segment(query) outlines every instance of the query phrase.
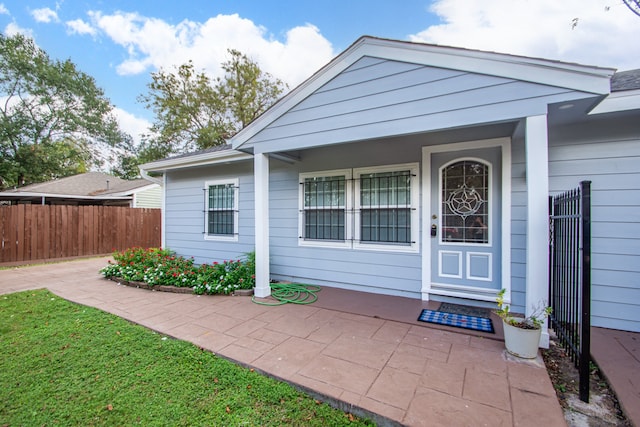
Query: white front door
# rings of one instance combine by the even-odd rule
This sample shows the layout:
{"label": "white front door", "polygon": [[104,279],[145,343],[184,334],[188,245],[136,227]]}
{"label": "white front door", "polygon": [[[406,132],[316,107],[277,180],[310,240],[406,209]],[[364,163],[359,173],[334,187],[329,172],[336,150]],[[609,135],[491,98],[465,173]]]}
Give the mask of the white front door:
{"label": "white front door", "polygon": [[488,301],[494,301],[499,290],[503,287],[503,253],[502,148],[498,146],[445,151],[446,146],[436,150],[424,148],[429,152],[422,159],[429,164],[424,169],[424,174],[429,174],[428,179],[422,181],[429,186],[424,203],[429,213],[422,218],[429,221],[424,224],[424,232],[429,235],[425,255],[430,257],[423,264],[429,271],[428,277],[422,277],[429,282],[423,285],[423,299],[429,299],[429,295],[424,296],[425,290],[430,294],[449,296]]}

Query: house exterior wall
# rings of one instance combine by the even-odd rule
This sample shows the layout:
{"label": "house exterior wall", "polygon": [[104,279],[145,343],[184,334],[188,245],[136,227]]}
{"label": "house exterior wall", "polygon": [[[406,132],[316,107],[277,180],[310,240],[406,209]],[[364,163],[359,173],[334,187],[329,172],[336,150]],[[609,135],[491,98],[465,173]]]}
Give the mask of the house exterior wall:
{"label": "house exterior wall", "polygon": [[296,149],[405,134],[409,134],[470,125],[516,119],[533,115],[546,114],[548,103],[593,96],[571,90],[505,78],[369,57],[365,56],[252,137],[245,145],[257,152],[268,152]]}
{"label": "house exterior wall", "polygon": [[300,246],[299,241],[299,174],[303,173],[419,162],[421,154],[419,141],[404,143],[400,146],[391,142],[379,141],[378,142],[356,143],[339,146],[303,151],[300,162],[289,164],[275,160],[271,160],[270,199],[270,236],[271,278],[331,286],[361,291],[417,298],[421,298],[421,253],[392,252],[381,250],[369,250],[350,248],[331,248]]}
{"label": "house exterior wall", "polygon": [[141,191],[134,194],[134,202],[133,207],[140,208],[161,208],[162,204],[162,189],[160,186],[156,186],[147,190]]}
{"label": "house exterior wall", "polygon": [[596,116],[589,121],[578,125],[550,130],[549,169],[550,193],[555,194],[574,188],[583,180],[592,180],[592,325],[602,327],[640,332],[640,126],[636,115],[628,115],[615,119]]}
{"label": "house exterior wall", "polygon": [[[254,249],[254,192],[252,163],[246,161],[224,165],[197,168],[167,172],[165,188],[165,246],[180,255],[193,258],[197,264],[208,263],[240,258]],[[237,179],[239,183],[238,206],[238,241],[230,241],[205,239],[205,182],[218,179]]]}

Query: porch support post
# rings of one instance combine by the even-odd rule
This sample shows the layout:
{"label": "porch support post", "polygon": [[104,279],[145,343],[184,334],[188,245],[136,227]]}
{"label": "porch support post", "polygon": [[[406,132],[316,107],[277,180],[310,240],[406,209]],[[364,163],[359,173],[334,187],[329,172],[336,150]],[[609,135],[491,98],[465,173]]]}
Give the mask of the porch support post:
{"label": "porch support post", "polygon": [[[525,142],[526,164],[527,210],[526,277],[526,287],[525,314],[529,315],[537,308],[548,305],[548,241],[549,235],[548,222],[549,218],[548,205],[548,190],[549,186],[548,171],[548,145],[547,118],[546,114],[526,118]],[[549,337],[547,321],[543,325],[540,347],[549,348]]]}
{"label": "porch support post", "polygon": [[270,281],[270,273],[269,232],[269,159],[268,154],[260,153],[254,154],[254,180],[255,202],[255,245],[256,267],[256,280],[254,293],[256,297],[262,298],[267,297],[271,294]]}

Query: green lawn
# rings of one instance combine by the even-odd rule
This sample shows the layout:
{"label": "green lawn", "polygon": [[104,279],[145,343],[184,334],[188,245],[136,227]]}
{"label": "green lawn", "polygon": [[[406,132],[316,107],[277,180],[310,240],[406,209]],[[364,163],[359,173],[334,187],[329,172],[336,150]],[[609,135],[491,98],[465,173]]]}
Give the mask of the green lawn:
{"label": "green lawn", "polygon": [[99,310],[70,303],[43,289],[0,296],[0,426],[111,425],[213,426],[316,425],[372,425],[323,404],[285,384],[233,364],[189,343],[172,339]]}

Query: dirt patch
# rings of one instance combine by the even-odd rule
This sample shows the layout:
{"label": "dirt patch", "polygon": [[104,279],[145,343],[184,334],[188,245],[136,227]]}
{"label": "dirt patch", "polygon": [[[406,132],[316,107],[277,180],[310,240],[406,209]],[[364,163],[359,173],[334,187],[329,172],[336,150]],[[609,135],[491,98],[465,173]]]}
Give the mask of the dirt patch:
{"label": "dirt patch", "polygon": [[548,350],[543,350],[542,355],[557,396],[565,414],[565,418],[569,427],[580,426],[612,426],[633,427],[632,423],[627,419],[621,410],[616,397],[596,365],[592,363],[590,367],[590,396],[588,404],[579,400],[579,373],[573,362],[556,340],[552,338]]}

